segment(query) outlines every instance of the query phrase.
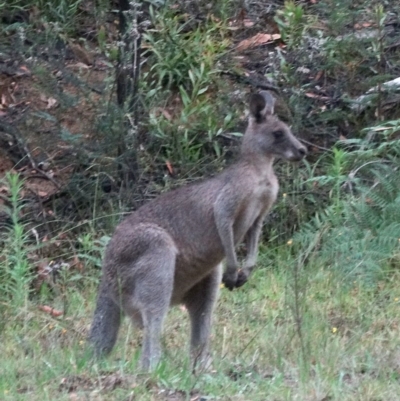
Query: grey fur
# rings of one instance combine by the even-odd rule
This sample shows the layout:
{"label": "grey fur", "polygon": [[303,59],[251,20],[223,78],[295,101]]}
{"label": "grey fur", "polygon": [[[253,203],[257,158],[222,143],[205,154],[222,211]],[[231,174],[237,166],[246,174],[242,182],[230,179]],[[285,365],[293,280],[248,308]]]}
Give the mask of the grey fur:
{"label": "grey fur", "polygon": [[[144,205],[119,224],[106,250],[103,268],[103,274],[89,340],[98,355],[110,352],[116,340],[122,311],[130,317],[136,325],[145,329],[140,363],[143,370],[154,368],[160,359],[160,338],[163,321],[171,304],[184,304],[189,312],[191,323],[191,355],[194,363],[206,364],[208,360],[208,346],[213,309],[217,299],[222,275],[222,260],[226,258],[226,270],[222,280],[229,289],[241,286],[246,282],[256,262],[259,238],[264,218],[275,201],[278,193],[278,182],[273,170],[273,162],[276,157],[294,161],[302,160],[307,150],[292,134],[289,127],[273,114],[275,100],[270,93],[264,91],[251,96],[249,123],[243,139],[239,160],[216,177],[169,192]],[[247,247],[247,255],[240,270],[235,247],[244,240]]]}

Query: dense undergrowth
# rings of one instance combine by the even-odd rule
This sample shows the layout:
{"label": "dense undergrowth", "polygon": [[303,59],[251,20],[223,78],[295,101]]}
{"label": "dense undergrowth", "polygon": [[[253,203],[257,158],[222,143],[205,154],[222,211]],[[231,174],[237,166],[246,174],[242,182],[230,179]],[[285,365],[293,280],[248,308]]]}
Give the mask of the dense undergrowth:
{"label": "dense undergrowth", "polygon": [[[2,170],[10,170],[1,180],[0,333],[4,375],[0,375],[0,393],[5,400],[40,399],[102,399],[367,400],[399,399],[398,306],[400,295],[397,286],[400,250],[399,89],[386,83],[399,77],[400,5],[371,1],[264,2],[148,2],[133,4],[131,36],[141,32],[141,71],[134,111],[117,106],[115,76],[119,50],[117,2],[15,0],[0,4],[1,27],[0,50],[1,95],[0,133]],[[90,318],[103,250],[113,228],[125,213],[162,192],[216,173],[234,160],[244,125],[247,94],[267,86],[277,93],[279,114],[308,147],[309,155],[303,165],[275,164],[281,185],[280,197],[265,226],[259,271],[246,287],[231,294],[222,291],[213,341],[215,370],[196,379],[190,375],[181,346],[187,327],[180,310],[173,311],[166,327],[166,358],[152,377],[133,376],[139,339],[126,327],[113,358],[94,365],[85,356],[83,344]],[[280,39],[245,46],[242,41],[262,33],[281,35]]]}

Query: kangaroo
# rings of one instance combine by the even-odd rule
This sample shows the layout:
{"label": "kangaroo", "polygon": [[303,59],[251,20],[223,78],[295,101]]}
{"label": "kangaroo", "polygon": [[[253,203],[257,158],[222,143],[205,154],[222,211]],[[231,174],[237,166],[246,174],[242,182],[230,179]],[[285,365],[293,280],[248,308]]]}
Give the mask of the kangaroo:
{"label": "kangaroo", "polygon": [[[300,161],[306,154],[306,149],[294,136],[288,126],[274,115],[275,98],[268,92],[262,91],[250,97],[250,112],[248,126],[243,138],[238,161],[213,178],[171,191],[142,206],[119,224],[106,249],[96,308],[89,338],[96,354],[108,354],[115,344],[120,324],[122,312],[130,317],[134,324],[144,329],[144,333],[140,363],[141,368],[148,371],[156,366],[161,356],[160,338],[164,319],[170,306],[178,304],[185,305],[190,317],[191,325],[190,352],[194,365],[208,363],[208,345],[214,306],[217,299],[221,280],[229,290],[244,285],[256,263],[259,237],[264,219],[276,199],[278,191],[278,181],[273,170],[274,158],[281,158],[291,161]],[[236,256],[235,247],[244,240],[247,248],[247,254],[241,270]],[[223,275],[222,260],[226,258],[226,269]]]}

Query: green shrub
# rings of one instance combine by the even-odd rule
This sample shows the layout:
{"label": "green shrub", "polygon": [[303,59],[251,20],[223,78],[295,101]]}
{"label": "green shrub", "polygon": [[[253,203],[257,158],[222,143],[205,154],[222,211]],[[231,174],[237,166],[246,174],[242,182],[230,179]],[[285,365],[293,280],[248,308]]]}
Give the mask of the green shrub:
{"label": "green shrub", "polygon": [[21,197],[23,182],[17,174],[8,173],[3,181],[3,185],[7,186],[9,193],[9,207],[5,208],[10,220],[10,225],[6,228],[6,232],[2,239],[3,245],[2,257],[0,263],[0,279],[1,293],[0,298],[3,305],[19,308],[23,307],[26,303],[29,295],[32,276],[32,272],[28,257],[28,253],[32,248],[29,244],[28,233],[25,225],[21,220],[22,211],[24,206]]}
{"label": "green shrub", "polygon": [[333,192],[330,204],[325,210],[317,212],[311,222],[304,224],[301,230],[296,234],[294,239],[301,249],[305,247],[318,236],[318,243],[314,256],[318,258],[322,264],[334,268],[343,273],[344,280],[358,278],[373,283],[382,277],[382,273],[390,271],[394,263],[398,264],[400,253],[400,172],[398,168],[400,153],[400,140],[392,136],[400,128],[400,120],[395,120],[364,130],[369,133],[366,138],[347,141],[343,144],[348,145],[348,150],[336,150],[334,160],[347,158],[347,165],[333,164],[330,175],[316,177],[312,180],[322,185],[329,185]]}

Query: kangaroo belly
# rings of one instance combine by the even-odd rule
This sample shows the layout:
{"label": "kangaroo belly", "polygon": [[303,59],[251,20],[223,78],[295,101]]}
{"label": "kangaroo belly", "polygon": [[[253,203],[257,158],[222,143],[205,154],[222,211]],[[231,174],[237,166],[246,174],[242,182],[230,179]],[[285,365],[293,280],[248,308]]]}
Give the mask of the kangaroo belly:
{"label": "kangaroo belly", "polygon": [[222,262],[225,256],[222,246],[217,245],[208,251],[210,252],[201,253],[196,255],[177,254],[174,281],[174,286],[171,304],[176,304],[180,303],[185,295],[189,290],[203,279],[208,276],[217,265]]}

